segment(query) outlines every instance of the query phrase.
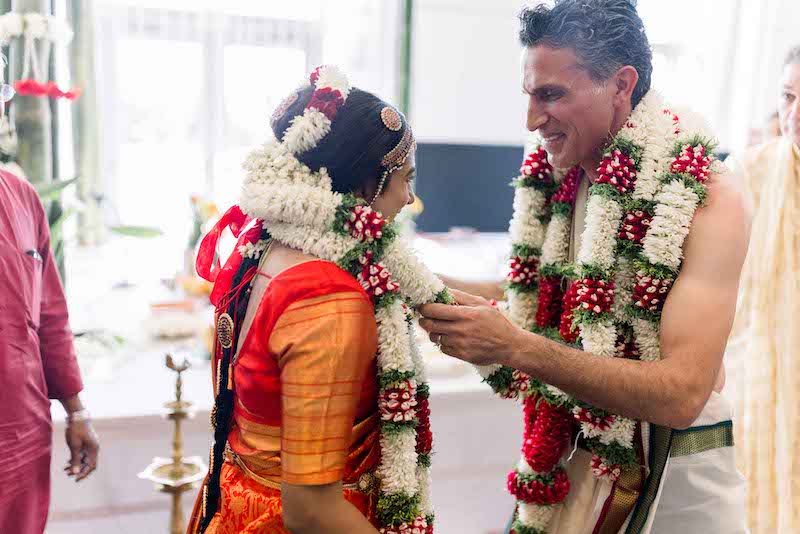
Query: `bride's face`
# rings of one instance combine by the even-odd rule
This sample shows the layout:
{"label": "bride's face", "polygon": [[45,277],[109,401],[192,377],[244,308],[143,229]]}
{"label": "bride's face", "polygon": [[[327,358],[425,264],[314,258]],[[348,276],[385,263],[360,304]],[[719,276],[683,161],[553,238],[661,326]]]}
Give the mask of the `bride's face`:
{"label": "bride's face", "polygon": [[391,221],[396,217],[405,206],[414,203],[415,197],[412,188],[412,182],[416,175],[415,156],[414,150],[412,151],[403,166],[397,169],[388,176],[386,184],[382,193],[375,201],[372,206],[375,210],[380,212],[384,217]]}

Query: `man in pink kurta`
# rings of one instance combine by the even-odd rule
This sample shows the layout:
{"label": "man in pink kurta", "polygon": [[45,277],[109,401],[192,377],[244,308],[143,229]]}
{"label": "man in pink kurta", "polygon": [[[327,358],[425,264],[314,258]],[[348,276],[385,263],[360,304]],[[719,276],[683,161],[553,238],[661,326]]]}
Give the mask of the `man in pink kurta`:
{"label": "man in pink kurta", "polygon": [[70,463],[64,470],[79,481],[96,469],[98,443],[79,396],[83,387],[76,359],[63,289],[51,252],[48,221],[35,189],[26,181],[0,170],[0,533],[42,534],[46,522],[49,502],[52,431],[49,399],[59,399],[68,414],[66,437],[71,454]]}

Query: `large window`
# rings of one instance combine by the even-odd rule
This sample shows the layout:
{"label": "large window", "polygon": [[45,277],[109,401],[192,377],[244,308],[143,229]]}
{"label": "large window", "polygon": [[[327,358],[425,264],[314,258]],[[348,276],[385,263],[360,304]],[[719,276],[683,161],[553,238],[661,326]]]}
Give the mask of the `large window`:
{"label": "large window", "polygon": [[269,113],[320,57],[320,26],[313,20],[248,16],[214,12],[181,11],[138,6],[106,5],[100,9],[98,69],[102,110],[103,153],[107,201],[112,217],[129,224],[154,225],[164,229],[166,249],[176,251],[167,263],[174,269],[182,258],[181,245],[190,231],[190,194],[203,194],[225,205],[235,202],[241,157],[248,148],[266,139],[269,134]]}
{"label": "large window", "polygon": [[334,4],[317,0],[296,0],[292,2],[236,0],[217,2],[174,0],[99,0],[97,15],[97,73],[101,114],[102,160],[107,216],[114,222],[155,226],[165,231],[158,253],[166,268],[173,270],[180,266],[191,222],[190,195],[198,193],[214,200],[223,210],[236,201],[242,176],[241,163],[246,151],[270,138],[269,117],[281,99],[316,65],[327,61],[339,64],[349,72],[354,82],[392,100],[395,94],[399,1],[343,0]]}

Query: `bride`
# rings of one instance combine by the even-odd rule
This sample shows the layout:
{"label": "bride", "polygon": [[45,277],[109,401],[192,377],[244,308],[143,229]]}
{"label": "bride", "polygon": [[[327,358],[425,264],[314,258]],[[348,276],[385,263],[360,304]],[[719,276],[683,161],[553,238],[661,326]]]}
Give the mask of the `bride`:
{"label": "bride", "polygon": [[[430,435],[428,396],[420,354],[415,344],[411,305],[452,300],[444,285],[418,262],[398,236],[392,220],[414,197],[411,186],[415,173],[413,134],[402,113],[370,93],[350,87],[346,77],[333,66],[316,68],[306,85],[285,98],[270,120],[276,139],[251,153],[244,164],[246,175],[239,206],[232,207],[203,241],[198,259],[198,273],[215,283],[212,300],[216,307],[214,436],[209,473],[195,505],[188,533],[433,533],[433,512],[429,497]],[[215,258],[216,242],[226,227],[239,238],[236,250],[221,269]]]}

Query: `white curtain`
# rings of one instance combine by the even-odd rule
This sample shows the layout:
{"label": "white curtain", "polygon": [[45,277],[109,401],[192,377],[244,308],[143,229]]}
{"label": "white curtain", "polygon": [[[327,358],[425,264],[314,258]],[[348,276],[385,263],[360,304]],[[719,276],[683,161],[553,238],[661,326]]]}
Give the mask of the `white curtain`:
{"label": "white curtain", "polygon": [[671,101],[697,109],[707,117],[720,138],[723,150],[736,151],[744,146],[749,128],[764,125],[768,115],[776,110],[779,78],[784,56],[792,45],[800,44],[800,33],[796,30],[800,16],[800,2],[792,0],[674,0],[667,2],[656,0],[639,0],[639,8],[654,50],[654,86],[659,87]]}
{"label": "white curtain", "polygon": [[258,0],[97,0],[97,81],[101,123],[101,155],[108,215],[115,222],[156,226],[166,232],[159,253],[173,270],[179,266],[191,223],[190,196],[197,193],[215,201],[223,211],[237,199],[241,177],[240,164],[247,150],[271,137],[268,120],[274,107],[319,63],[337,63],[349,73],[355,85],[375,92],[390,101],[396,100],[401,1],[341,0],[326,2],[319,0],[270,1]]}

